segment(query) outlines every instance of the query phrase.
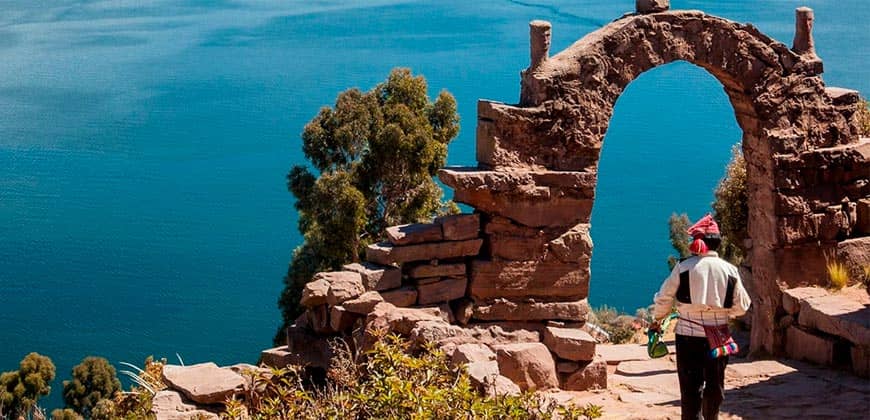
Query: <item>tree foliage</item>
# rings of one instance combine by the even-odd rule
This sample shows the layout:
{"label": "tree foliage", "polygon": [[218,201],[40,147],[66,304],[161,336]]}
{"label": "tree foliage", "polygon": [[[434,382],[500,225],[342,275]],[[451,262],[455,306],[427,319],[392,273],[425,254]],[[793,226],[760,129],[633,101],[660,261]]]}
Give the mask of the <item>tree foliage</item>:
{"label": "tree foliage", "polygon": [[85,358],[82,362],[74,367],[72,371],[72,380],[63,381],[63,396],[66,406],[85,416],[90,416],[91,411],[100,400],[113,398],[114,394],[121,390],[120,382],[116,375],[116,370],[105,358],[89,356]]}
{"label": "tree foliage", "polygon": [[443,90],[433,102],[428,97],[426,80],[421,76],[415,76],[407,69],[394,69],[385,81],[366,93],[354,88],[339,94],[333,107],[324,107],[304,128],[302,135],[303,152],[317,173],[305,166],[294,166],[288,174],[288,189],[296,198],[295,206],[299,213],[298,227],[303,236],[304,243],[294,251],[279,304],[286,325],[299,314],[298,303],[301,289],[317,271],[339,268],[342,263],[358,260],[365,247],[379,239],[384,228],[391,225],[423,221],[456,206],[441,200],[442,192],[432,179],[437,170],[445,164],[448,144],[458,134],[459,126],[455,98]]}
{"label": "tree foliage", "polygon": [[718,222],[722,236],[722,242],[719,248],[719,253],[721,257],[735,264],[739,264],[745,256],[746,252],[744,243],[748,237],[748,202],[746,162],[738,144],[732,148],[732,157],[726,168],[725,174],[715,189],[715,200],[712,204],[714,212],[714,219]]}
{"label": "tree foliage", "polygon": [[47,395],[51,392],[50,384],[55,378],[56,369],[50,358],[34,352],[29,354],[20,362],[19,370],[0,374],[0,417],[6,415],[11,417],[26,416],[35,408],[40,397]]}
{"label": "tree foliage", "polygon": [[672,247],[677,251],[677,256],[669,255],[668,260],[669,270],[672,270],[680,260],[691,255],[689,247],[689,242],[690,238],[687,231],[691,224],[687,214],[684,213],[679,215],[673,212],[668,221],[669,229],[669,236]]}
{"label": "tree foliage", "polygon": [[75,411],[69,408],[63,409],[56,409],[51,412],[51,420],[83,420],[83,416],[82,416]]}

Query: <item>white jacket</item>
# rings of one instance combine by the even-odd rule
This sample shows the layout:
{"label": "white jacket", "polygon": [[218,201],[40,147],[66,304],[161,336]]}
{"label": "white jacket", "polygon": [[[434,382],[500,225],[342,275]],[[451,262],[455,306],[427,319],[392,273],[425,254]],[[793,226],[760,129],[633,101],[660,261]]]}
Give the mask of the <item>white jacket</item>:
{"label": "white jacket", "polygon": [[[705,254],[691,257],[677,264],[654,298],[655,303],[653,314],[655,320],[660,320],[670,313],[675,301],[680,317],[705,325],[722,325],[727,323],[729,317],[742,315],[750,306],[751,300],[743,285],[737,267],[718,257],[717,253],[712,251]],[[676,334],[689,336],[704,337],[703,327],[691,322],[677,322]],[[726,296],[729,282],[733,283],[731,304],[731,308],[726,308]],[[681,288],[681,276],[683,280],[683,288]]]}

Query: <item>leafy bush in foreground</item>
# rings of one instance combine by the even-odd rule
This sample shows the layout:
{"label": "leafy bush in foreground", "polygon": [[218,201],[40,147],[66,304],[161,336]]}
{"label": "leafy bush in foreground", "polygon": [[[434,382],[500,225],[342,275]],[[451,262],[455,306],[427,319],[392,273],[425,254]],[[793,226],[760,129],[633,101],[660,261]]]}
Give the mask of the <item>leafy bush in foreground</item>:
{"label": "leafy bush in foreground", "polygon": [[318,388],[307,385],[300,368],[275,369],[267,373],[254,373],[254,384],[244,403],[235,400],[227,402],[227,410],[222,417],[230,419],[243,418],[246,411],[252,419],[324,419],[331,418],[354,419],[550,419],[555,417],[569,419],[596,418],[600,416],[600,407],[593,406],[560,408],[531,393],[514,396],[486,397],[473,387],[468,376],[460,369],[450,369],[445,355],[430,345],[415,355],[408,353],[408,343],[396,336],[387,336],[380,340],[360,364],[356,363],[350,351],[339,349],[339,360],[328,373],[328,385]]}
{"label": "leafy bush in foreground", "polygon": [[40,397],[48,395],[51,389],[50,384],[55,377],[56,369],[50,358],[34,352],[29,354],[20,362],[19,370],[0,374],[0,418],[11,418],[28,417],[38,410],[37,402]]}
{"label": "leafy bush in foreground", "polygon": [[63,398],[67,407],[84,416],[90,416],[91,411],[100,400],[113,398],[116,392],[122,389],[114,367],[105,358],[90,356],[85,358],[80,364],[75,366],[72,371],[72,380],[63,381]]}

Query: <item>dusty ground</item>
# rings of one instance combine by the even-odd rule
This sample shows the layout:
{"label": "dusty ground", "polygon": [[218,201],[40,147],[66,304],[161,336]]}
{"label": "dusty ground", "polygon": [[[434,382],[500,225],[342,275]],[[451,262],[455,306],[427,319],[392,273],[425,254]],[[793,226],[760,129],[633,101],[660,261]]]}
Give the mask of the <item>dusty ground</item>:
{"label": "dusty ground", "polygon": [[[870,419],[870,381],[846,372],[816,367],[805,363],[785,360],[750,360],[732,357],[726,373],[726,395],[720,419],[772,419],[793,418],[816,419]],[[631,345],[599,345],[599,352],[609,362],[608,389],[594,392],[578,392],[558,391],[549,395],[561,402],[570,402],[581,405],[592,403],[604,407],[604,419],[680,419],[679,399],[680,395],[673,352],[664,358],[651,360],[646,356],[645,346]]]}

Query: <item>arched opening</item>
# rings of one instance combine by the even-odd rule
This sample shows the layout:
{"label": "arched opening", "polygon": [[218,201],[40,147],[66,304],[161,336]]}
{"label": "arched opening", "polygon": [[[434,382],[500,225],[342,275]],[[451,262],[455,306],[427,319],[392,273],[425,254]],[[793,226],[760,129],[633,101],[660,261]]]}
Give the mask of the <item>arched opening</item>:
{"label": "arched opening", "polygon": [[734,109],[720,82],[704,69],[685,62],[678,61],[649,70],[630,83],[618,99],[604,139],[598,167],[598,179],[592,215],[591,234],[594,244],[591,267],[590,302],[593,306],[609,305],[630,313],[651,303],[653,295],[668,273],[667,256],[675,253],[668,238],[668,218],[673,213],[687,213],[693,220],[710,211],[714,188],[723,175],[733,145],[741,141],[742,131],[736,120]]}

